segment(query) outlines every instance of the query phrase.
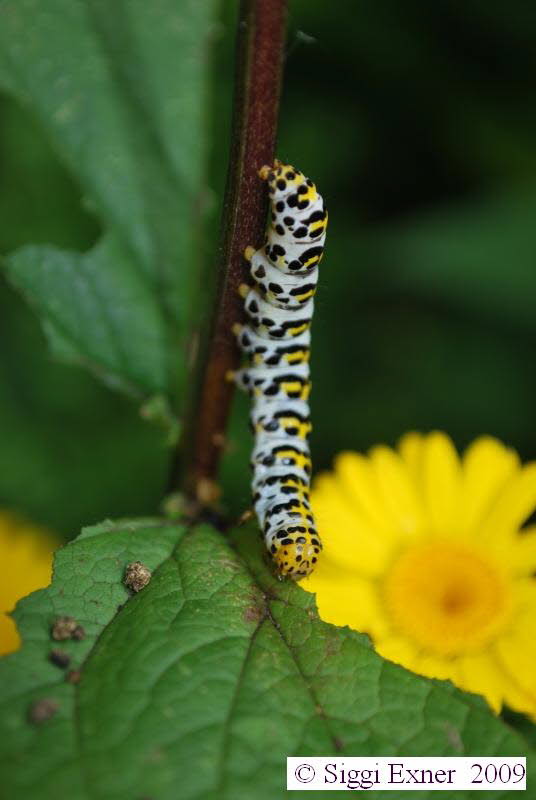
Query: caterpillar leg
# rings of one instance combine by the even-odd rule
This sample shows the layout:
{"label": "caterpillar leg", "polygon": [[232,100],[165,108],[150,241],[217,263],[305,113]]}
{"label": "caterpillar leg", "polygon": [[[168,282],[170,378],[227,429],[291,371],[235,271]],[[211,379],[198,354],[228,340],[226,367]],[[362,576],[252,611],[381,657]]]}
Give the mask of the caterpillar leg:
{"label": "caterpillar leg", "polygon": [[253,509],[249,508],[244,511],[240,516],[235,524],[239,527],[245,524],[253,518],[255,513]]}
{"label": "caterpillar leg", "polygon": [[272,165],[263,165],[258,171],[258,175],[262,180],[266,180],[277,170],[284,166],[282,161],[275,157]]}
{"label": "caterpillar leg", "polygon": [[252,378],[249,369],[241,369],[235,371],[229,370],[226,374],[226,379],[236,384],[240,388],[249,392],[251,388]]}

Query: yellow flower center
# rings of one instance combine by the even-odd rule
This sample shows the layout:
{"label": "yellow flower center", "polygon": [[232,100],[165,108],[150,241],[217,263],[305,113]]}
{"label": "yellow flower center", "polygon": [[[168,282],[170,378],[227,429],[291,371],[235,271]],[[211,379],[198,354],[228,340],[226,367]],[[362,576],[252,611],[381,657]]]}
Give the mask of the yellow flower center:
{"label": "yellow flower center", "polygon": [[445,656],[451,656],[481,648],[505,622],[511,607],[511,593],[498,567],[475,551],[451,541],[429,541],[425,544],[421,544],[404,551],[395,562],[387,574],[383,584],[383,597],[389,614],[397,629],[410,637],[421,649]]}

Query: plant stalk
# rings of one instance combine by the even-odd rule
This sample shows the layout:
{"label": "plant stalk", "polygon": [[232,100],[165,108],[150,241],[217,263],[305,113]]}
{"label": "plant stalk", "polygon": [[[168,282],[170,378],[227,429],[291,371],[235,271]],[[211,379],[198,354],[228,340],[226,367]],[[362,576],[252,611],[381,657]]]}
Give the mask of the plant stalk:
{"label": "plant stalk", "polygon": [[217,498],[217,475],[234,388],[233,384],[226,380],[226,373],[239,365],[240,354],[231,329],[234,323],[243,319],[243,301],[238,292],[239,285],[248,280],[248,267],[243,255],[246,245],[259,246],[263,239],[268,203],[266,189],[257,172],[262,165],[272,163],[274,158],[286,27],[286,0],[242,0],[239,11],[232,134],[229,164],[223,210],[218,258],[218,286],[211,321],[193,373],[194,390],[190,407],[185,419],[184,432],[172,473],[171,489],[180,489],[190,498],[202,505],[208,504]]}

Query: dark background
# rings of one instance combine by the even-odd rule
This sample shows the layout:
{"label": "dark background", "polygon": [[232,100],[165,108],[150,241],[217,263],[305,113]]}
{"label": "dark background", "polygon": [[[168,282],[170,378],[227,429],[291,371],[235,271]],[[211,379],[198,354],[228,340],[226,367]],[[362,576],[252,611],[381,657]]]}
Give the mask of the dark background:
{"label": "dark background", "polygon": [[[527,2],[493,3],[477,1],[425,3],[389,0],[292,0],[278,154],[302,169],[316,181],[330,209],[330,223],[313,330],[313,453],[316,470],[328,467],[335,452],[350,448],[362,450],[379,441],[393,444],[406,430],[444,429],[462,449],[474,436],[490,432],[517,449],[525,460],[536,456],[534,347],[536,330],[533,308],[536,294],[536,7]],[[14,508],[68,536],[107,516],[154,513],[162,496],[169,455],[160,434],[141,420],[135,404],[103,387],[83,370],[51,361],[36,317],[0,277],[0,506]],[[85,209],[84,200],[32,118],[4,97],[0,106],[0,245],[2,253],[28,242],[47,242],[84,251],[99,235],[99,224]],[[232,90],[235,2],[224,5],[219,38],[214,45],[211,175],[213,213],[207,225],[206,256],[209,263],[215,246],[227,159]],[[235,403],[223,478],[227,511],[238,516],[248,504],[247,399],[241,396]]]}

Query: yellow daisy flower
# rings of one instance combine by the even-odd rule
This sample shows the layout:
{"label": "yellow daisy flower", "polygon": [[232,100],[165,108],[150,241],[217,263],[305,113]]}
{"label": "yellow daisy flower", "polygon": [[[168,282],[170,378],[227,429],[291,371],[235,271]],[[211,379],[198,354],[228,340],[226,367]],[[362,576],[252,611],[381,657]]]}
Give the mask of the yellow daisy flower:
{"label": "yellow daisy flower", "polygon": [[299,583],[305,590],[315,593],[320,616],[324,621],[369,633],[378,654],[424,676],[450,680],[460,688],[483,695],[497,713],[503,705],[536,716],[536,525],[520,528],[536,508],[536,462],[522,466],[516,453],[491,437],[480,437],[459,457],[450,438],[441,432],[424,435],[410,433],[403,437],[396,451],[384,446],[374,447],[367,456],[346,451],[337,457],[334,472],[318,476],[312,491],[312,503],[325,549],[314,573]]}
{"label": "yellow daisy flower", "polygon": [[15,623],[6,612],[12,611],[19,599],[36,590],[47,586],[51,581],[53,552],[61,543],[47,532],[37,526],[19,519],[7,512],[0,511],[0,560],[2,575],[0,582],[0,656],[15,651],[20,647],[21,641]]}

